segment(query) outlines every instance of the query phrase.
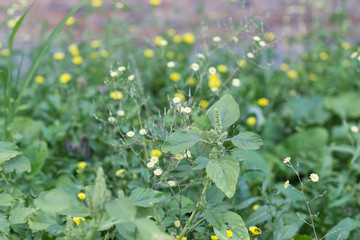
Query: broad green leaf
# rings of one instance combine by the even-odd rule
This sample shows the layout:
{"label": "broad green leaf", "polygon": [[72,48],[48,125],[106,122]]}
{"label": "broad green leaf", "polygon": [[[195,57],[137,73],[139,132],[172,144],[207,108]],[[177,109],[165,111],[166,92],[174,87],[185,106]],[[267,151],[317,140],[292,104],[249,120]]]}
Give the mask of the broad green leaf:
{"label": "broad green leaf", "polygon": [[205,169],[209,161],[210,160],[204,157],[200,156],[196,158],[195,161],[196,166],[193,166],[192,169],[195,170],[200,170]]}
{"label": "broad green leaf", "polygon": [[339,95],[335,96],[327,97],[324,99],[324,103],[325,107],[334,112],[338,114],[340,117],[345,118],[355,118],[360,117],[360,108],[357,106],[360,106],[360,96],[358,92],[344,92]]}
{"label": "broad green leaf", "polygon": [[[249,226],[254,226],[259,225],[271,219],[271,217],[268,206],[260,206],[257,210],[257,211],[252,212],[248,218],[246,220],[246,225]],[[271,207],[271,211],[275,211],[274,207]]]}
{"label": "broad green leaf", "polygon": [[294,235],[294,240],[313,240],[313,238],[309,236],[303,235],[296,235],[295,237]]}
{"label": "broad green leaf", "polygon": [[[6,217],[7,216],[1,213],[0,214],[0,233],[4,233],[6,235],[8,235],[10,230],[9,222],[7,221]],[[0,234],[1,235],[3,234]]]}
{"label": "broad green leaf", "polygon": [[31,164],[29,160],[25,156],[21,155],[20,155],[4,163],[4,167],[6,172],[12,172],[16,171],[16,173],[20,174],[26,171],[29,172],[31,172]]}
{"label": "broad green leaf", "polygon": [[202,140],[202,138],[194,133],[190,132],[175,132],[169,136],[164,144],[163,143],[162,149],[163,151],[168,152],[175,154],[181,153],[188,149],[196,143]]}
{"label": "broad green leaf", "polygon": [[133,190],[130,196],[130,199],[134,202],[136,206],[145,207],[150,207],[154,205],[154,204],[162,201],[166,199],[162,192],[153,190],[154,189],[142,188],[135,188],[137,189]]}
{"label": "broad green leaf", "polygon": [[211,160],[206,167],[206,171],[211,180],[215,183],[216,186],[224,192],[227,197],[231,198],[234,194],[236,189],[236,185],[238,180],[239,172],[240,170],[238,161],[230,157],[226,156],[216,160]]}
{"label": "broad green leaf", "polygon": [[231,139],[233,144],[237,147],[242,150],[254,150],[259,149],[263,142],[260,137],[260,136],[254,133],[250,132],[243,132],[235,136]]}
{"label": "broad green leaf", "polygon": [[156,226],[155,222],[147,219],[136,219],[134,222],[138,231],[139,232],[142,239],[155,240],[160,240],[158,239],[165,240],[172,240],[174,239],[170,236],[161,231],[157,225]]}
{"label": "broad green leaf", "polygon": [[20,152],[16,151],[6,150],[0,149],[0,164],[10,160],[14,158],[20,154]]}
{"label": "broad green leaf", "polygon": [[223,224],[222,214],[220,210],[216,209],[211,209],[213,210],[209,210],[205,211],[204,216],[207,222],[211,224],[216,228],[221,229]]}
{"label": "broad green leaf", "polygon": [[120,198],[108,203],[107,202],[106,209],[110,216],[120,221],[133,221],[135,218],[136,213],[136,209],[135,205],[130,198]]}
{"label": "broad green leaf", "polygon": [[215,110],[216,108],[218,112],[220,117],[221,123],[221,130],[224,131],[239,119],[240,115],[240,111],[238,105],[230,94],[226,94],[217,101],[209,110],[209,118],[213,125],[215,125]]}
{"label": "broad green leaf", "polygon": [[31,164],[31,176],[33,176],[39,173],[45,162],[47,154],[48,149],[47,147],[47,143],[43,141],[35,141],[24,151],[24,155],[30,160]]}
{"label": "broad green leaf", "polygon": [[34,231],[40,231],[48,229],[51,225],[57,224],[57,222],[55,216],[51,214],[47,213],[46,213],[43,211],[39,210],[34,213],[31,216],[28,222],[29,227]]}
{"label": "broad green leaf", "polygon": [[350,234],[353,230],[358,229],[360,228],[360,222],[359,220],[355,220],[351,218],[344,218],[346,219],[342,219],[339,223],[327,232],[330,233],[331,233],[335,231],[337,232],[326,237],[326,240],[337,240],[339,235],[341,234],[341,239],[348,239],[350,235]]}
{"label": "broad green leaf", "polygon": [[[214,231],[219,240],[250,240],[250,238],[247,229],[243,220],[239,215],[233,212],[227,211],[222,213],[223,223],[225,223],[222,228],[218,228],[220,229],[214,227]],[[228,237],[226,230],[231,230],[232,234],[231,238]]]}
{"label": "broad green leaf", "polygon": [[1,207],[5,207],[10,206],[10,205],[14,198],[10,195],[6,193],[0,193],[0,205]]}
{"label": "broad green leaf", "polygon": [[11,210],[9,220],[10,225],[26,223],[29,218],[36,210],[35,208],[28,208],[20,207]]}

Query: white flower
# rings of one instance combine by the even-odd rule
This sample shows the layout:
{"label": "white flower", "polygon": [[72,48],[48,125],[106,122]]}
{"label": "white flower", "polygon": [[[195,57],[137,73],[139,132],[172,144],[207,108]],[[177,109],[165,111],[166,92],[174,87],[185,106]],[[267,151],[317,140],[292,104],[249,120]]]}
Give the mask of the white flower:
{"label": "white flower", "polygon": [[190,109],[192,108],[188,107],[183,108],[182,106],[181,111],[182,112],[188,114],[190,114],[192,110]]}
{"label": "white flower", "polygon": [[186,157],[187,156],[189,158],[192,156],[190,151],[188,150],[186,150],[186,152],[184,156]]}
{"label": "white flower", "polygon": [[159,168],[155,170],[154,171],[153,173],[158,176],[160,176],[162,174],[162,170]]}
{"label": "white flower", "polygon": [[109,122],[114,123],[116,121],[115,117],[111,116],[108,118],[108,120]]}
{"label": "white flower", "polygon": [[232,82],[232,86],[237,87],[239,87],[241,83],[239,79],[235,78],[237,79],[233,79]]}
{"label": "white flower", "polygon": [[249,52],[248,54],[247,52],[247,57],[251,59],[255,57],[253,53]]}
{"label": "white flower", "polygon": [[153,156],[152,158],[151,156],[150,162],[154,163],[154,164],[158,162],[159,158],[157,156]]}
{"label": "white flower", "polygon": [[118,72],[114,71],[110,71],[111,78],[112,77],[114,77],[118,76]]}
{"label": "white flower", "polygon": [[124,111],[120,109],[120,110],[117,111],[117,115],[120,116],[124,116],[125,114],[125,112]]}
{"label": "white flower", "polygon": [[175,66],[175,62],[171,61],[167,63],[167,67],[170,68],[174,68]]}
{"label": "white flower", "polygon": [[181,221],[177,220],[174,222],[174,226],[178,228],[179,226],[180,228],[180,222]]}
{"label": "white flower", "polygon": [[135,136],[135,133],[133,131],[130,131],[125,134],[129,137],[131,137]]}
{"label": "white flower", "polygon": [[169,43],[165,40],[163,38],[160,42],[160,46],[164,46],[163,47],[167,45]]}
{"label": "white flower", "polygon": [[317,174],[313,173],[311,174],[310,175],[310,180],[313,182],[318,182],[319,180],[319,176]]}
{"label": "white flower", "polygon": [[266,45],[267,44],[263,41],[260,41],[259,44],[260,47],[265,47]]}
{"label": "white flower", "polygon": [[209,70],[208,70],[211,75],[217,74],[215,73],[217,72],[215,67],[210,67]]}
{"label": "white flower", "polygon": [[147,133],[146,129],[140,129],[139,134],[141,135],[145,135]]}
{"label": "white flower", "polygon": [[357,60],[360,61],[360,56],[358,56]]}
{"label": "white flower", "polygon": [[350,57],[353,59],[357,57],[358,56],[358,52],[353,52]]}
{"label": "white flower", "polygon": [[217,36],[214,36],[213,38],[213,42],[220,42],[221,41],[221,37]]}
{"label": "white flower", "polygon": [[205,57],[202,53],[198,53],[197,56],[202,59],[205,59]]}
{"label": "white flower", "polygon": [[235,36],[233,36],[232,39],[234,42],[235,43],[236,43],[240,40]]}
{"label": "white flower", "polygon": [[358,127],[356,126],[351,126],[350,130],[354,133],[358,133],[359,131]]}
{"label": "white flower", "polygon": [[199,65],[197,63],[193,63],[192,65],[191,63],[191,69],[194,71],[198,71],[199,69]]}
{"label": "white flower", "polygon": [[176,104],[180,103],[181,101],[182,100],[178,97],[174,97],[176,98],[173,98],[173,102]]}
{"label": "white flower", "polygon": [[148,162],[147,165],[148,168],[153,168],[155,164],[152,162]]}
{"label": "white flower", "polygon": [[284,184],[284,187],[285,189],[288,188],[289,184],[290,184],[288,179]]}
{"label": "white flower", "polygon": [[119,68],[118,66],[118,71],[122,72],[126,70],[126,67],[124,66],[120,66]]}
{"label": "white flower", "polygon": [[254,35],[253,40],[259,42],[261,40],[260,37],[256,36],[255,37]]}
{"label": "white flower", "polygon": [[213,92],[217,92],[218,90],[218,88],[214,87],[216,88],[211,88],[212,93]]}
{"label": "white flower", "polygon": [[135,75],[133,74],[131,75],[129,75],[128,78],[129,81],[133,81],[135,79]]}
{"label": "white flower", "polygon": [[286,164],[289,163],[291,161],[291,157],[287,157],[282,161]]}
{"label": "white flower", "polygon": [[183,157],[183,155],[181,154],[176,154],[175,157],[177,160],[181,160]]}
{"label": "white flower", "polygon": [[166,182],[172,187],[177,185],[176,184],[175,181],[169,180],[171,181]]}

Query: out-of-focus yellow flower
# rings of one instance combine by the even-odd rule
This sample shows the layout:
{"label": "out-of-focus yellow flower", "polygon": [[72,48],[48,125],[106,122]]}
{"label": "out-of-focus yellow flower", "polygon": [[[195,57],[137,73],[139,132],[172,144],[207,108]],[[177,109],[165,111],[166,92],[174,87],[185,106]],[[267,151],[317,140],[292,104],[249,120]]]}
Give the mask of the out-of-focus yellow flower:
{"label": "out-of-focus yellow flower", "polygon": [[284,63],[280,65],[280,70],[284,72],[287,72],[289,69],[290,68],[288,64]]}
{"label": "out-of-focus yellow flower", "polygon": [[242,59],[237,62],[237,63],[239,67],[244,68],[246,67],[246,60]]}
{"label": "out-of-focus yellow flower", "polygon": [[309,80],[312,81],[316,81],[317,80],[317,76],[315,74],[311,73],[308,75]]}
{"label": "out-of-focus yellow flower", "polygon": [[45,80],[43,76],[39,75],[37,75],[37,77],[36,75],[34,79],[37,84],[42,84],[44,81]]}
{"label": "out-of-focus yellow flower", "polygon": [[188,44],[193,44],[195,41],[195,37],[193,33],[188,32],[188,33],[183,34],[182,39],[183,37],[184,42]]}
{"label": "out-of-focus yellow flower", "polygon": [[255,205],[251,208],[255,211],[257,211],[260,206],[260,205],[257,204]]}
{"label": "out-of-focus yellow flower", "polygon": [[251,116],[252,117],[248,117],[246,120],[246,123],[251,126],[255,125],[257,120],[256,119],[255,117]]}
{"label": "out-of-focus yellow flower", "polygon": [[73,217],[73,221],[75,222],[78,227],[80,223],[80,219],[82,221],[85,221],[85,218],[83,217]]}
{"label": "out-of-focus yellow flower", "polygon": [[217,66],[217,70],[221,73],[226,73],[228,70],[227,66],[223,64],[221,64]]}
{"label": "out-of-focus yellow flower", "polygon": [[119,177],[119,176],[123,176],[123,172],[124,173],[127,171],[124,169],[118,169],[115,173],[115,175]]}
{"label": "out-of-focus yellow flower", "polygon": [[161,4],[161,0],[149,0],[149,4],[153,6],[157,6]]}
{"label": "out-of-focus yellow flower", "polygon": [[100,54],[103,58],[105,58],[109,57],[109,52],[106,50],[102,50],[101,49]]}
{"label": "out-of-focus yellow flower", "polygon": [[94,40],[90,42],[90,46],[95,49],[99,48],[101,44],[101,41],[99,40]]}
{"label": "out-of-focus yellow flower", "polygon": [[215,235],[211,235],[211,240],[219,240],[217,236]]}
{"label": "out-of-focus yellow flower", "polygon": [[94,51],[90,53],[90,59],[96,59],[98,57],[98,53]]}
{"label": "out-of-focus yellow flower", "polygon": [[341,45],[341,47],[345,50],[349,50],[351,47],[350,43],[346,42],[343,42]]}
{"label": "out-of-focus yellow flower", "polygon": [[65,58],[65,54],[62,52],[57,52],[53,54],[53,57],[54,59],[59,61],[64,59]]}
{"label": "out-of-focus yellow flower", "polygon": [[174,43],[180,43],[182,40],[182,36],[180,35],[175,35],[172,40],[173,40]]}
{"label": "out-of-focus yellow flower", "polygon": [[152,58],[154,55],[154,51],[151,49],[145,49],[143,53],[146,58]]}
{"label": "out-of-focus yellow flower", "polygon": [[186,84],[191,86],[196,84],[196,78],[195,77],[191,77],[191,76],[186,79]]}
{"label": "out-of-focus yellow flower", "polygon": [[176,30],[174,29],[169,29],[167,32],[168,36],[172,37],[176,35]]}
{"label": "out-of-focus yellow flower", "polygon": [[170,75],[170,79],[175,82],[179,81],[181,77],[181,75],[177,72],[172,72]]}
{"label": "out-of-focus yellow flower", "polygon": [[182,93],[179,92],[174,94],[174,98],[178,97],[179,98],[182,100],[185,100],[185,95]]}
{"label": "out-of-focus yellow flower", "polygon": [[9,56],[9,49],[4,49],[1,51],[1,55],[5,57]]}
{"label": "out-of-focus yellow flower", "polygon": [[270,41],[270,42],[274,40],[276,36],[275,35],[275,34],[271,32],[267,32],[264,34],[264,38],[268,41]]}
{"label": "out-of-focus yellow flower", "polygon": [[92,7],[96,7],[94,8],[102,6],[103,3],[102,0],[92,0],[91,3]]}
{"label": "out-of-focus yellow flower", "polygon": [[164,38],[160,36],[156,36],[154,39],[154,43],[158,46],[162,46],[161,41],[165,39]]}
{"label": "out-of-focus yellow flower", "polygon": [[110,98],[114,99],[115,100],[121,100],[123,98],[123,94],[119,91],[114,91],[110,93]]}
{"label": "out-of-focus yellow flower", "polygon": [[207,100],[201,100],[200,105],[201,108],[206,109],[208,107],[209,103]]}
{"label": "out-of-focus yellow flower", "polygon": [[264,107],[268,105],[269,104],[269,100],[266,98],[261,98],[259,99],[258,99],[257,103],[259,104],[257,105]]}
{"label": "out-of-focus yellow flower", "polygon": [[87,163],[83,161],[76,164],[77,167],[82,169],[86,168],[87,164]]}
{"label": "out-of-focus yellow flower", "polygon": [[65,24],[69,26],[73,25],[75,22],[75,17],[71,16],[66,20]]}
{"label": "out-of-focus yellow flower", "polygon": [[152,156],[150,157],[156,156],[160,157],[162,154],[163,153],[159,150],[155,149],[153,149],[150,154]]}
{"label": "out-of-focus yellow flower", "polygon": [[209,88],[219,88],[221,85],[220,75],[217,73],[213,74],[208,75],[208,84]]}
{"label": "out-of-focus yellow flower", "polygon": [[86,197],[85,193],[79,192],[81,193],[77,193],[79,194],[77,195],[80,200],[84,200]]}
{"label": "out-of-focus yellow flower", "polygon": [[0,50],[2,47],[2,43],[0,41]]}
{"label": "out-of-focus yellow flower", "polygon": [[298,73],[294,70],[290,70],[287,72],[287,76],[292,79],[296,79],[298,77]]}
{"label": "out-of-focus yellow flower", "polygon": [[15,26],[17,22],[17,19],[9,19],[7,22],[7,26],[10,28],[16,27]]}
{"label": "out-of-focus yellow flower", "polygon": [[72,78],[71,74],[67,73],[64,73],[60,75],[59,80],[60,82],[64,84],[68,83],[71,79]]}
{"label": "out-of-focus yellow flower", "polygon": [[170,51],[166,53],[166,57],[169,59],[173,59],[175,57],[175,53],[171,51]]}
{"label": "out-of-focus yellow flower", "polygon": [[72,44],[70,45],[69,45],[68,49],[72,56],[73,54],[74,58],[75,56],[79,56],[79,50],[77,45],[76,44]]}
{"label": "out-of-focus yellow flower", "polygon": [[78,65],[79,65],[83,62],[83,58],[80,56],[75,56],[72,60],[73,64]]}
{"label": "out-of-focus yellow flower", "polygon": [[249,226],[249,230],[252,234],[257,235],[261,234],[262,233],[261,229],[255,226],[251,226],[250,228]]}
{"label": "out-of-focus yellow flower", "polygon": [[325,61],[328,60],[329,56],[326,52],[321,52],[319,56],[321,60]]}

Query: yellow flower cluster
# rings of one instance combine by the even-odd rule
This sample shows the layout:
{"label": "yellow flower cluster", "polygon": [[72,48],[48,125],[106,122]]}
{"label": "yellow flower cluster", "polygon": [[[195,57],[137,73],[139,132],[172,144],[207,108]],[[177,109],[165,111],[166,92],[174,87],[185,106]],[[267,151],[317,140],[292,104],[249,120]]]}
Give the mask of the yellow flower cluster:
{"label": "yellow flower cluster", "polygon": [[120,100],[124,97],[123,96],[122,92],[118,91],[114,91],[110,93],[110,98],[114,99],[115,100]]}
{"label": "yellow flower cluster", "polygon": [[220,75],[217,73],[213,74],[209,74],[208,77],[208,84],[209,88],[214,89],[214,88],[216,89],[220,87],[221,85]]}

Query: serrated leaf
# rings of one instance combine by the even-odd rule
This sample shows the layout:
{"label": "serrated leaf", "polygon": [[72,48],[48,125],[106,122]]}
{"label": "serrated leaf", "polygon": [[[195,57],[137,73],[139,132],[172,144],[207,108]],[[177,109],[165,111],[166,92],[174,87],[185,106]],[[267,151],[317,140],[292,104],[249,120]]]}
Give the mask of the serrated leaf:
{"label": "serrated leaf", "polygon": [[260,137],[260,136],[252,132],[242,132],[235,136],[231,139],[233,144],[237,147],[242,150],[254,150],[259,149],[263,142]]}
{"label": "serrated leaf", "polygon": [[0,164],[10,160],[14,158],[20,154],[20,152],[16,151],[0,149]]}
{"label": "serrated leaf", "polygon": [[14,198],[10,195],[6,193],[0,193],[0,205],[1,207],[5,207],[10,206],[10,205]]}
{"label": "serrated leaf", "polygon": [[20,174],[26,171],[29,172],[31,172],[31,164],[28,158],[27,159],[24,155],[20,155],[4,163],[4,168],[6,172],[12,172],[16,171],[16,173]]}
{"label": "serrated leaf", "polygon": [[[219,229],[214,227],[214,231],[219,240],[250,240],[250,238],[245,224],[242,218],[237,214],[233,212],[227,211],[222,213],[223,223],[224,221],[223,227]],[[232,234],[231,238],[228,237],[226,230],[231,230]]]}
{"label": "serrated leaf", "polygon": [[[7,216],[1,213],[0,214],[0,233],[4,233],[6,235],[8,235],[10,230],[9,222],[7,221],[6,217]],[[3,234],[0,234],[1,235]]]}
{"label": "serrated leaf", "polygon": [[238,161],[228,156],[226,156],[216,160],[211,160],[207,166],[206,171],[211,180],[215,183],[216,186],[224,192],[226,196],[230,198],[234,195],[239,175],[239,165]]}
{"label": "serrated leaf", "polygon": [[209,110],[209,118],[213,125],[215,125],[216,120],[215,119],[215,110],[216,108],[218,112],[220,117],[221,123],[221,130],[224,131],[239,119],[240,115],[240,111],[238,105],[230,94],[226,94],[217,101]]}
{"label": "serrated leaf", "polygon": [[133,221],[135,218],[136,213],[136,209],[135,205],[130,198],[120,198],[106,204],[106,209],[110,216],[120,221]]}
{"label": "serrated leaf", "polygon": [[182,153],[183,152],[191,147],[196,143],[202,140],[202,138],[194,133],[188,132],[175,132],[169,136],[164,144],[163,143],[162,150],[165,152],[170,152],[174,154]]}
{"label": "serrated leaf", "polygon": [[131,193],[130,198],[134,202],[136,206],[145,207],[150,207],[154,205],[154,204],[162,201],[166,199],[162,192],[151,189],[143,188],[137,188]]}
{"label": "serrated leaf", "polygon": [[11,210],[9,220],[10,225],[26,223],[29,218],[36,210],[35,208],[28,208],[20,207]]}
{"label": "serrated leaf", "polygon": [[57,224],[57,222],[55,216],[51,214],[43,212],[44,211],[38,210],[31,216],[28,222],[29,228],[33,230],[34,231],[40,231],[48,229],[51,225]]}

